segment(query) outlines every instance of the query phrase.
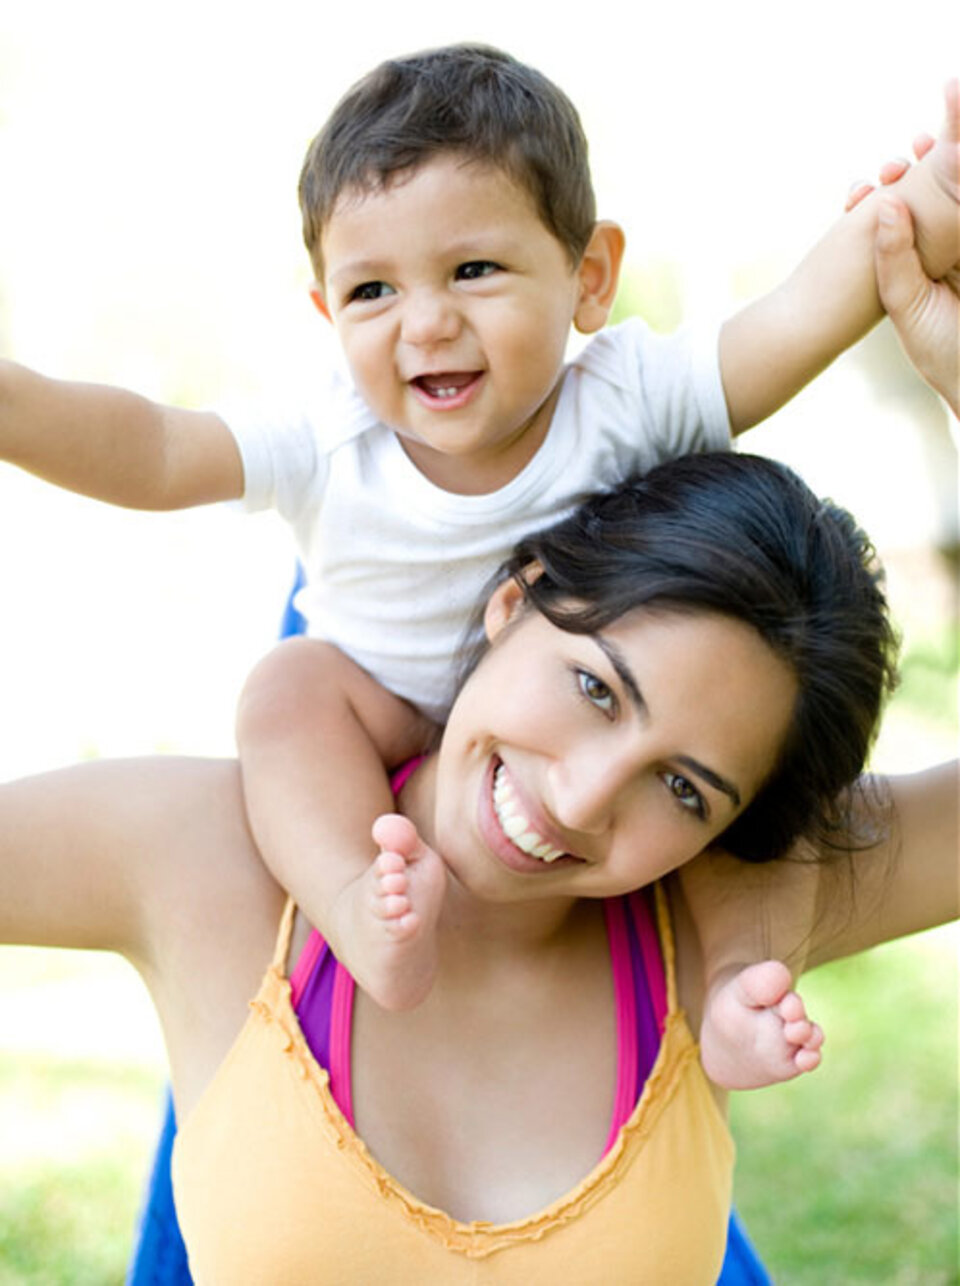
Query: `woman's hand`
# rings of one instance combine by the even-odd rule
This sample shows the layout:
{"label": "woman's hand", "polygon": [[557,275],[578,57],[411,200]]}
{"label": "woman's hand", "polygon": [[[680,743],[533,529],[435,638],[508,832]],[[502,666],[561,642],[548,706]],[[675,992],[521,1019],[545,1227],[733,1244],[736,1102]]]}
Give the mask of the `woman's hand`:
{"label": "woman's hand", "polygon": [[946,400],[955,414],[960,418],[960,263],[938,281],[931,280],[924,271],[915,247],[912,219],[906,207],[892,196],[884,196],[879,205],[875,248],[877,281],[881,301],[892,321],[905,353],[928,384]]}

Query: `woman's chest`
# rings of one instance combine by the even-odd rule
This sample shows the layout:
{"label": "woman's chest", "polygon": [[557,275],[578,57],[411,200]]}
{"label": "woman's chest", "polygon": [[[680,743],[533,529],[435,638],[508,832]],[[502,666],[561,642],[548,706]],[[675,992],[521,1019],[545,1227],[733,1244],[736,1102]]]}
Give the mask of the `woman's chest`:
{"label": "woman's chest", "polygon": [[509,1222],[543,1208],[578,1184],[600,1160],[610,1130],[617,1078],[618,1036],[608,959],[603,967],[526,985],[520,980],[491,994],[479,987],[456,1000],[441,995],[411,1014],[387,1014],[358,995],[352,1037],[352,1087],[356,1130],[380,1165],[423,1201],[463,1221]]}

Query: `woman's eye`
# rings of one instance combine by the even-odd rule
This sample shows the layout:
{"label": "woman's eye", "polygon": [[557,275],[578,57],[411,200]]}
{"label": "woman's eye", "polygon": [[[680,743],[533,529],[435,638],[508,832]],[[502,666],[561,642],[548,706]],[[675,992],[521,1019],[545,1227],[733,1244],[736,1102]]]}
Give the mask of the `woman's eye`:
{"label": "woman's eye", "polygon": [[477,280],[500,271],[499,265],[491,261],[469,261],[458,266],[455,275],[457,280]]}
{"label": "woman's eye", "polygon": [[355,288],[348,294],[348,302],[357,301],[374,301],[395,293],[392,287],[381,281],[364,282]]}
{"label": "woman's eye", "polygon": [[687,778],[678,773],[666,772],[662,777],[671,794],[677,801],[681,807],[702,819],[706,819],[706,806],[703,796],[693,783]]}
{"label": "woman's eye", "polygon": [[576,673],[578,687],[583,696],[593,705],[599,709],[606,715],[611,717],[616,713],[617,703],[615,695],[605,682],[589,671],[578,669]]}

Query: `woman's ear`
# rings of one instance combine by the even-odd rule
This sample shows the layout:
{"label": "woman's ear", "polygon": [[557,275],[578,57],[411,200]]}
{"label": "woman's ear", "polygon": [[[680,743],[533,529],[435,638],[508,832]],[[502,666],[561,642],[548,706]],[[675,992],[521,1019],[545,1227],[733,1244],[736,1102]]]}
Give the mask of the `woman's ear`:
{"label": "woman's ear", "polygon": [[317,309],[326,320],[332,323],[332,318],[321,288],[319,283],[315,281],[312,285],[309,292],[312,301]]}
{"label": "woman's ear", "polygon": [[601,329],[608,318],[616,293],[625,244],[623,229],[611,221],[599,221],[595,225],[579,266],[580,295],[573,319],[576,329],[582,334],[591,334]]}
{"label": "woman's ear", "polygon": [[529,584],[541,574],[543,569],[538,562],[531,562],[519,573],[511,576],[495,588],[488,601],[483,616],[484,629],[488,642],[492,643],[509,623],[517,618],[527,601],[522,582]]}

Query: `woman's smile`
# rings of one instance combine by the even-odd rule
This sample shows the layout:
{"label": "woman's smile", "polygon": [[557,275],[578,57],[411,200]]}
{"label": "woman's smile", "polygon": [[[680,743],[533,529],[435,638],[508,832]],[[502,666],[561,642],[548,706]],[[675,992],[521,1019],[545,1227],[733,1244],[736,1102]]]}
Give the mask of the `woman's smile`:
{"label": "woman's smile", "polygon": [[521,873],[540,873],[570,866],[583,860],[568,851],[562,844],[561,837],[523,791],[502,760],[493,757],[484,776],[479,809],[480,832],[490,848],[510,868]]}
{"label": "woman's smile", "polygon": [[505,765],[501,762],[495,767],[493,797],[494,810],[503,829],[517,847],[529,854],[548,863],[555,861],[564,855],[564,850],[548,843],[534,826],[523,809]]}

